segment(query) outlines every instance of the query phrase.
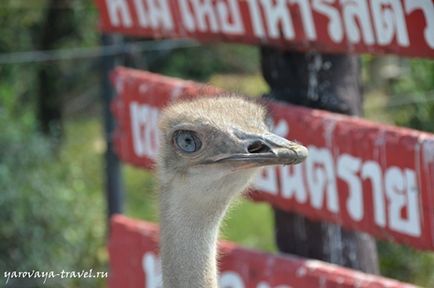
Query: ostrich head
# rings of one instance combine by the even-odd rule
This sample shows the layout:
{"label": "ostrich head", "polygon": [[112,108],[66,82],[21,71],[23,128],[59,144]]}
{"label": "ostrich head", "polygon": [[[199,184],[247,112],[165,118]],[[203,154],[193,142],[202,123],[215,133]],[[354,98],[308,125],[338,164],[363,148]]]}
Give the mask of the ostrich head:
{"label": "ostrich head", "polygon": [[[184,190],[185,194],[176,197],[185,197],[196,202],[202,200],[206,202],[216,203],[244,190],[255,173],[261,166],[282,164],[286,165],[301,163],[307,157],[307,149],[301,145],[287,140],[272,133],[266,125],[266,110],[259,105],[239,97],[229,96],[206,97],[169,106],[164,112],[161,118],[160,127],[162,133],[159,166],[161,185],[190,185],[195,187]],[[200,195],[192,195],[191,192],[198,191],[197,187],[207,186],[221,187],[219,195],[206,195],[207,191],[215,190],[210,187],[206,190],[201,189]]]}

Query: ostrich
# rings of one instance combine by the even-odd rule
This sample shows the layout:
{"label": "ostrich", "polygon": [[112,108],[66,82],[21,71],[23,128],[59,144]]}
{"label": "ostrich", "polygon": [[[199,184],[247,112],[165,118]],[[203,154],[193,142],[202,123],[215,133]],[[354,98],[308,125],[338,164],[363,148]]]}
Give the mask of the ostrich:
{"label": "ostrich", "polygon": [[307,156],[307,148],[271,133],[265,124],[266,113],[264,107],[235,95],[216,95],[217,97],[206,97],[174,104],[163,111],[160,119],[161,143],[158,164],[160,191],[160,224],[161,228],[160,251],[162,264],[163,288],[217,288],[217,242],[219,227],[232,199],[243,192],[261,166],[282,164],[287,165],[301,163]]}

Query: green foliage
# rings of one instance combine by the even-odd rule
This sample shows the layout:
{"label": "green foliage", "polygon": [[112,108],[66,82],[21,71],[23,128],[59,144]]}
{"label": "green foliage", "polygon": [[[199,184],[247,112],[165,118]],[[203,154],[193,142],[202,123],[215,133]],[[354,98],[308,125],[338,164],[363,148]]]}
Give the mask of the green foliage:
{"label": "green foliage", "polygon": [[158,222],[159,215],[158,214],[158,202],[155,179],[155,175],[151,172],[131,166],[125,165],[124,167],[123,174],[125,181],[125,211],[128,216],[153,222]]}
{"label": "green foliage", "polygon": [[[102,264],[105,256],[101,250],[104,237],[104,219],[101,198],[87,196],[86,189],[76,180],[82,176],[67,163],[61,163],[53,156],[51,144],[36,132],[34,125],[12,118],[3,110],[0,114],[0,194],[0,272],[9,271],[29,271],[36,270],[61,272],[63,268],[66,271],[78,271],[90,269],[106,271]],[[58,287],[66,285],[70,286],[79,280],[51,279],[44,286],[39,279],[31,281],[31,286]],[[11,278],[8,287],[22,286],[24,282],[14,283]]]}
{"label": "green foliage", "polygon": [[210,78],[209,83],[217,87],[224,87],[225,90],[237,92],[243,95],[258,97],[268,92],[269,88],[262,75],[258,74],[242,75],[244,74],[215,74]]}
{"label": "green foliage", "polygon": [[35,32],[40,26],[44,16],[44,10],[46,2],[45,0],[27,1],[21,0],[2,0],[0,7],[0,52],[9,52],[13,51],[18,52],[27,50],[35,45]]}
{"label": "green foliage", "polygon": [[408,73],[392,86],[392,92],[394,96],[390,100],[393,110],[393,115],[399,125],[405,126],[421,130],[434,132],[434,61],[417,59],[409,61],[409,69]]}
{"label": "green foliage", "polygon": [[434,263],[434,256],[432,253],[419,251],[413,249],[409,247],[388,242],[379,242],[378,247],[380,254],[380,263],[382,275],[395,279],[412,283],[426,287],[434,287],[434,275],[433,271]]}
{"label": "green foliage", "polygon": [[272,207],[266,203],[255,203],[244,198],[239,200],[229,212],[222,226],[222,238],[238,243],[244,247],[270,252],[276,252],[277,250],[274,238],[274,219]]}
{"label": "green foliage", "polygon": [[[35,36],[32,32],[38,27],[40,22],[43,18],[43,6],[36,6],[31,9],[26,9],[18,8],[17,1],[8,0],[0,5],[0,53],[5,53],[25,51],[34,49]],[[22,109],[29,107],[28,102],[34,102],[28,97],[34,87],[34,79],[35,65],[0,65],[0,107],[2,107],[11,113],[22,113]]]}
{"label": "green foliage", "polygon": [[213,74],[220,73],[240,73],[244,74],[257,72],[259,65],[259,55],[257,47],[243,45],[225,44],[210,44],[196,48],[176,50],[163,57],[155,55],[158,59],[150,63],[149,70],[160,73],[172,76],[203,81],[208,80]]}

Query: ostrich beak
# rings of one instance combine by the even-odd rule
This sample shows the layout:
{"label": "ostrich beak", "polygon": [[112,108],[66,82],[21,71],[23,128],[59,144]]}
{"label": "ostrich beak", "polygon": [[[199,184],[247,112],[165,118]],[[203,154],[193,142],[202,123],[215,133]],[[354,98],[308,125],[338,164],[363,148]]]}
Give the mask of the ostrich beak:
{"label": "ostrich beak", "polygon": [[234,168],[249,168],[273,165],[289,165],[298,164],[304,161],[308,155],[308,151],[306,147],[271,133],[260,135],[244,135],[242,142],[245,143],[245,153],[238,153],[226,155],[220,155],[216,158],[209,161],[212,163],[230,163],[236,167]]}

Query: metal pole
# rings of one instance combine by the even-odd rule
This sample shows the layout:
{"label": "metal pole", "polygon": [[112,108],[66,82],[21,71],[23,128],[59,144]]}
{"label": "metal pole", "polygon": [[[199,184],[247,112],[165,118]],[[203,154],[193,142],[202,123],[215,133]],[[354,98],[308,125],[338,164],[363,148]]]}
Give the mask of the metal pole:
{"label": "metal pole", "polygon": [[[275,48],[262,47],[261,52],[261,63],[263,75],[272,90],[268,97],[308,107],[350,115],[362,115],[362,100],[360,82],[360,64],[357,56],[343,55],[330,55],[315,53],[286,52]],[[369,235],[344,229],[339,225],[318,221],[313,221],[303,216],[274,208],[276,242],[280,251],[305,257],[317,259],[375,274],[379,274],[378,259],[375,242]]]}
{"label": "metal pole", "polygon": [[[110,109],[111,100],[114,98],[114,91],[110,82],[109,75],[110,73],[116,65],[116,56],[110,55],[101,57],[101,88],[103,108],[104,127],[106,143],[105,160],[104,170],[106,198],[107,200],[107,211],[109,219],[114,214],[121,213],[123,204],[123,188],[120,162],[113,149],[112,134],[115,126],[115,122]],[[113,36],[102,34],[101,39],[101,43],[103,51],[104,52],[105,47],[115,44],[116,41]]]}

